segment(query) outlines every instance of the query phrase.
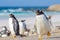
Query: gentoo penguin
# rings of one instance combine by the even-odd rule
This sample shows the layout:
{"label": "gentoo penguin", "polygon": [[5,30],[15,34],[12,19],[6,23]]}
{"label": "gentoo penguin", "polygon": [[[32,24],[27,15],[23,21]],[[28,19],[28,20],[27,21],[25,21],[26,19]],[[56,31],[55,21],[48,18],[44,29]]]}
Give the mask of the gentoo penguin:
{"label": "gentoo penguin", "polygon": [[6,27],[7,26],[2,26],[0,33],[0,37],[7,37],[8,36],[7,33],[8,35],[8,31]]}
{"label": "gentoo penguin", "polygon": [[21,20],[19,23],[19,28],[20,28],[19,32],[21,36],[23,36],[25,31],[27,31],[25,20]]}
{"label": "gentoo penguin", "polygon": [[42,40],[42,36],[45,35],[49,36],[48,37],[52,34],[50,34],[50,29],[51,31],[50,26],[48,20],[48,19],[44,13],[42,11],[38,10],[36,12],[36,16],[35,27],[36,31],[37,29],[37,33],[39,36],[39,40]]}
{"label": "gentoo penguin", "polygon": [[19,25],[18,21],[13,14],[8,15],[10,16],[9,21],[9,26],[11,33],[12,36],[15,37],[17,36],[15,35],[19,35]]}

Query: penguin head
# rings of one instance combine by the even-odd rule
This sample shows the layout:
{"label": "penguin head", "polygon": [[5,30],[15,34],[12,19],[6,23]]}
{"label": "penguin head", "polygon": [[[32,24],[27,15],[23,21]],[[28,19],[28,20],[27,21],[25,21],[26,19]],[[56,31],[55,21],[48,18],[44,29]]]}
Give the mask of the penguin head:
{"label": "penguin head", "polygon": [[36,15],[39,15],[40,11],[41,10],[37,10],[36,13]]}
{"label": "penguin head", "polygon": [[21,22],[25,22],[25,20],[21,20]]}
{"label": "penguin head", "polygon": [[10,17],[14,17],[14,15],[13,14],[9,14]]}
{"label": "penguin head", "polygon": [[37,10],[36,13],[38,15],[44,14],[45,13],[41,10]]}

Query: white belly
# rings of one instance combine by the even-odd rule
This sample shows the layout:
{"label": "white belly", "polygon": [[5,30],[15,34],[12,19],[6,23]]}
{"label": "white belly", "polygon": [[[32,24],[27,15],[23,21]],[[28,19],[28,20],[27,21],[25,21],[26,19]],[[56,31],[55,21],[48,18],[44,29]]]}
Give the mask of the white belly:
{"label": "white belly", "polygon": [[15,33],[13,27],[14,25],[11,18],[9,20],[9,30],[10,28],[11,35],[15,35]]}
{"label": "white belly", "polygon": [[15,35],[15,33],[12,25],[12,23],[9,27],[12,35]]}
{"label": "white belly", "polygon": [[19,22],[19,30],[20,28],[19,32],[20,34],[24,34],[25,30],[23,23]]}
{"label": "white belly", "polygon": [[47,34],[48,31],[50,31],[50,27],[48,22],[46,18],[42,15],[42,16],[37,17],[36,23],[37,31],[38,34]]}

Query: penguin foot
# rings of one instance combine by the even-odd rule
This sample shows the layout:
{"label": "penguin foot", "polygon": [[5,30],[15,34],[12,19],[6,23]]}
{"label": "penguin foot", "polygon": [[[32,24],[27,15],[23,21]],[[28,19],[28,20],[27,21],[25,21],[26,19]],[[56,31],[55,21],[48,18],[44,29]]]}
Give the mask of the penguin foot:
{"label": "penguin foot", "polygon": [[16,38],[15,34],[14,36],[9,36],[12,38]]}
{"label": "penguin foot", "polygon": [[14,38],[16,38],[16,36],[11,36]]}
{"label": "penguin foot", "polygon": [[42,40],[42,36],[40,35],[39,34],[38,40]]}
{"label": "penguin foot", "polygon": [[49,31],[47,34],[47,40],[49,40],[49,36],[51,36],[51,33]]}
{"label": "penguin foot", "polygon": [[51,33],[49,32],[48,31],[47,36],[51,36]]}
{"label": "penguin foot", "polygon": [[26,37],[26,35],[19,35],[22,37]]}
{"label": "penguin foot", "polygon": [[42,38],[37,39],[40,40],[42,40]]}

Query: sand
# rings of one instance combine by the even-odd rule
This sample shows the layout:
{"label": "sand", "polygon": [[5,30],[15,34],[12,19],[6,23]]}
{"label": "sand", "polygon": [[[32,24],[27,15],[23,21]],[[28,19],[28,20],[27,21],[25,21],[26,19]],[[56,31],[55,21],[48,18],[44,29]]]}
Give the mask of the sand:
{"label": "sand", "polygon": [[[6,37],[4,38],[0,38],[0,40],[38,40],[38,36],[36,35],[31,35],[33,36],[23,37],[18,36],[15,38]],[[51,36],[47,39],[46,35],[45,37],[43,37],[43,40],[60,40],[60,36],[58,35],[54,35],[56,36]]]}

